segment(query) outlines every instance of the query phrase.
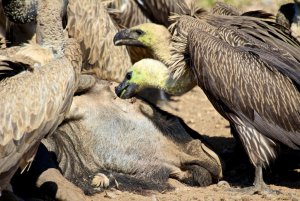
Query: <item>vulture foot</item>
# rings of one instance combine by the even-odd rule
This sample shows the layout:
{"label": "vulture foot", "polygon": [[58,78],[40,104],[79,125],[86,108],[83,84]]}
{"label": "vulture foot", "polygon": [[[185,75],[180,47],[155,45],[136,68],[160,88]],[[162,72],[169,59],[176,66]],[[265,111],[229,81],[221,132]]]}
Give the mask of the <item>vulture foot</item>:
{"label": "vulture foot", "polygon": [[236,190],[243,194],[254,195],[254,194],[265,195],[271,194],[276,195],[280,194],[280,192],[272,189],[266,185],[263,179],[263,174],[262,167],[261,165],[257,165],[255,169],[255,177],[254,186],[241,189]]}

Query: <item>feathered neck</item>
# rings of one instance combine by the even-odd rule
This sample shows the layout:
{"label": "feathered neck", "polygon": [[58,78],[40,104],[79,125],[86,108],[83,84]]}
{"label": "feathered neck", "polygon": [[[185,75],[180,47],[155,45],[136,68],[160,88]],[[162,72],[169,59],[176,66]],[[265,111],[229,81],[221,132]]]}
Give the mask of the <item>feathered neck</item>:
{"label": "feathered neck", "polygon": [[138,72],[138,71],[143,72],[138,74],[143,75],[139,77],[139,79],[138,84],[142,86],[142,88],[146,88],[149,87],[161,89],[168,93],[172,95],[181,95],[192,89],[196,84],[196,83],[193,78],[192,80],[190,75],[189,72],[181,75],[180,77],[175,79],[168,69],[163,63],[156,60],[150,59],[144,59],[134,65],[137,65],[133,67],[133,71]]}
{"label": "feathered neck", "polygon": [[171,59],[172,58],[170,45],[171,35],[170,35],[164,39],[160,42],[154,44],[152,48],[152,52],[154,59],[156,59],[162,62],[167,65],[168,63]]}
{"label": "feathered neck", "polygon": [[54,55],[61,56],[63,55],[62,49],[64,42],[65,37],[63,31],[62,23],[63,7],[63,1],[59,0],[43,0],[38,2],[38,8],[37,12],[38,12],[37,18],[36,39],[38,44],[44,47],[46,47],[52,50],[54,54]]}

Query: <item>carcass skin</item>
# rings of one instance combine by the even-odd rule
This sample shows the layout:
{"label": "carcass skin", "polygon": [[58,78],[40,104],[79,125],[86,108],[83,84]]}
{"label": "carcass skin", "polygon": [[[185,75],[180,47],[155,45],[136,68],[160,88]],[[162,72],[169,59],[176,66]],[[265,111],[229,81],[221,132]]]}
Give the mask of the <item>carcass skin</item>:
{"label": "carcass skin", "polygon": [[97,179],[110,180],[110,182],[99,181],[97,186],[106,187],[113,185],[115,179],[119,184],[119,189],[128,190],[144,189],[153,190],[171,189],[167,182],[168,178],[173,178],[191,185],[205,186],[214,182],[222,177],[222,170],[220,161],[217,155],[200,140],[201,136],[186,125],[179,118],[155,108],[139,100],[126,101],[115,97],[112,89],[113,85],[105,81],[97,81],[96,85],[89,91],[74,97],[70,112],[65,121],[53,135],[43,141],[47,148],[55,153],[62,173],[66,178],[81,188],[88,194],[96,193],[93,185]]}

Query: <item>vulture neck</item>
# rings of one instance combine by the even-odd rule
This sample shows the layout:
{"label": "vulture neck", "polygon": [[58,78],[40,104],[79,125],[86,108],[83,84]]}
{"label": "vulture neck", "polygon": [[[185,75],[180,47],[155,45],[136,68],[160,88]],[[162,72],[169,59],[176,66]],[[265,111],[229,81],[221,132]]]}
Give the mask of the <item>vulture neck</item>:
{"label": "vulture neck", "polygon": [[169,61],[170,61],[172,56],[171,57],[170,43],[167,41],[165,41],[161,43],[157,43],[153,48],[153,54],[154,58],[162,62],[166,65],[167,65]]}
{"label": "vulture neck", "polygon": [[152,38],[151,45],[147,47],[152,51],[152,55],[154,59],[158,60],[165,64],[167,66],[168,66],[168,62],[170,61],[172,56],[171,53],[171,34],[167,31],[164,30],[164,32],[158,32],[161,34],[156,34],[160,36],[159,40],[157,37],[158,36]]}
{"label": "vulture neck", "polygon": [[194,80],[190,71],[186,72],[181,76],[180,77],[175,79],[171,73],[170,75],[169,69],[165,66],[155,66],[157,67],[152,66],[148,68],[146,68],[147,73],[144,79],[144,87],[149,87],[161,89],[171,95],[181,95],[187,92],[193,88],[196,84],[195,79]]}
{"label": "vulture neck", "polygon": [[63,0],[43,0],[38,2],[38,9],[36,35],[36,40],[38,44],[44,47],[51,49],[55,56],[62,56],[63,54],[62,50],[64,42],[64,35],[62,25],[63,4]]}

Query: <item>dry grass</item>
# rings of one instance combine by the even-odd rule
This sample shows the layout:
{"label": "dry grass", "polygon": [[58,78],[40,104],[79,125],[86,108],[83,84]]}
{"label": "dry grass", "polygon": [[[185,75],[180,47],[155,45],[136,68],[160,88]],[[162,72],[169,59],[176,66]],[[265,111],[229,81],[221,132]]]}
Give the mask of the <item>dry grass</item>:
{"label": "dry grass", "polygon": [[[244,11],[255,10],[264,10],[275,14],[280,6],[281,5],[290,2],[294,2],[291,0],[219,0],[219,1],[227,3],[236,7]],[[196,0],[198,5],[201,7],[208,8],[212,7],[217,0]]]}

